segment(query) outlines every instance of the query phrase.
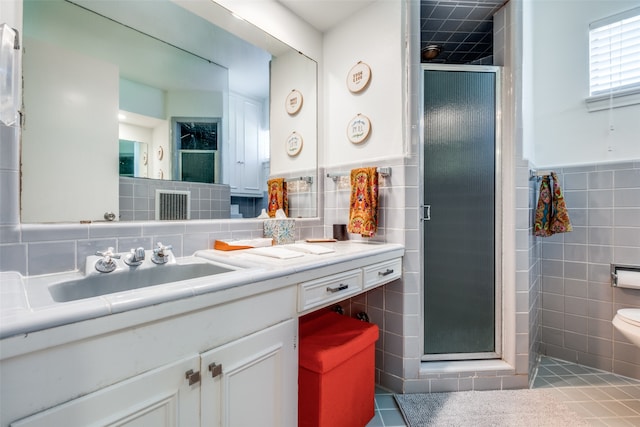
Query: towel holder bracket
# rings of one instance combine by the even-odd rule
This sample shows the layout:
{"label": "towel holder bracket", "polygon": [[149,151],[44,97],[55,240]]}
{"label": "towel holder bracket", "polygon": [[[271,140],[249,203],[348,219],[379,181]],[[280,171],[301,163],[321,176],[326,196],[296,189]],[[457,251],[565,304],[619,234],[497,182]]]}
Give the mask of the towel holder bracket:
{"label": "towel holder bracket", "polygon": [[290,178],[285,179],[285,182],[293,182],[300,181],[305,182],[308,184],[312,184],[313,182],[313,177],[309,176],[302,176],[298,177]]}
{"label": "towel holder bracket", "polygon": [[529,179],[532,180],[530,179],[540,180],[542,176],[547,176],[552,174],[552,170],[542,170],[530,169],[529,172]]}
{"label": "towel holder bracket", "polygon": [[[326,177],[331,179],[335,182],[337,182],[338,178],[342,177],[343,176],[348,176],[351,174],[344,172],[339,172],[337,173],[328,173],[327,172]],[[377,170],[378,174],[382,177],[387,177],[391,176],[391,167],[378,167]]]}

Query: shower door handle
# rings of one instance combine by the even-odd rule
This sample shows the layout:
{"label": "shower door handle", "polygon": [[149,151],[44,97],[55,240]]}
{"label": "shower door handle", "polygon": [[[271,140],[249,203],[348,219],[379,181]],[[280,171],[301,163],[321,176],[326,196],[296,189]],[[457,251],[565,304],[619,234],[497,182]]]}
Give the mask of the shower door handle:
{"label": "shower door handle", "polygon": [[431,219],[431,206],[429,205],[423,205],[423,215],[422,220],[425,221],[430,221]]}

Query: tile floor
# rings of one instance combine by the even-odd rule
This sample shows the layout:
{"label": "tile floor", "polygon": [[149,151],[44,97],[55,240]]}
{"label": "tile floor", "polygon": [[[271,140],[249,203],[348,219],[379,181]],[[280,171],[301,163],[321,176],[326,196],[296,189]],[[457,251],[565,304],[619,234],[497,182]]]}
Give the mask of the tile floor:
{"label": "tile floor", "polygon": [[[544,388],[554,390],[558,399],[563,402],[593,426],[640,426],[640,381],[592,368],[543,356],[532,388]],[[407,427],[393,397],[393,393],[377,387],[376,392],[376,412],[374,417],[365,427]]]}

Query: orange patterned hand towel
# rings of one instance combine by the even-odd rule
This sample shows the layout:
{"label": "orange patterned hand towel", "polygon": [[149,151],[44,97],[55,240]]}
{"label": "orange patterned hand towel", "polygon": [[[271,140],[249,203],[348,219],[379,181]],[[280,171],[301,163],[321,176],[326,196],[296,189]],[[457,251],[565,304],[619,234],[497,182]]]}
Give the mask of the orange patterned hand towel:
{"label": "orange patterned hand towel", "polygon": [[350,206],[350,212],[348,226],[348,232],[353,233],[360,234],[364,237],[373,237],[377,231],[378,223],[377,218],[378,196],[378,179],[377,168],[373,167],[353,169],[350,176],[351,187]]}
{"label": "orange patterned hand towel", "polygon": [[275,217],[276,211],[279,209],[283,209],[288,218],[288,198],[285,179],[283,178],[275,178],[267,180],[268,192],[268,213],[269,217]]}

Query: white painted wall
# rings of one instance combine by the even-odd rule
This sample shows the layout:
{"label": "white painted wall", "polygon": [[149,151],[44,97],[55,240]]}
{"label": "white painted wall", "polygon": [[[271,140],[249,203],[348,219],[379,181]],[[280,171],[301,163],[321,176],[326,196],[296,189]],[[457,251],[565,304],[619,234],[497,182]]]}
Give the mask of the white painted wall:
{"label": "white painted wall", "polygon": [[161,119],[165,119],[165,91],[138,82],[134,82],[120,77],[120,95],[119,93],[120,110],[122,110]]}
{"label": "white painted wall", "polygon": [[[638,0],[593,0],[586,2],[578,0],[560,1],[542,1],[530,2],[524,10],[531,12],[530,20],[531,30],[525,33],[524,49],[532,48],[531,55],[525,53],[525,58],[531,58],[532,90],[528,92],[532,99],[523,101],[533,105],[530,126],[525,130],[528,141],[532,141],[534,154],[532,160],[538,167],[589,164],[636,159],[640,159],[640,105],[588,113],[584,100],[588,95],[588,29],[591,22],[638,6]],[[610,123],[615,128],[609,132]]]}
{"label": "white painted wall", "polygon": [[[149,177],[157,179],[171,179],[171,158],[170,151],[167,150],[169,142],[170,130],[170,124],[169,120],[165,120],[159,125],[153,128],[153,142],[149,150]],[[160,147],[163,147],[164,156],[160,160],[158,153]]]}
{"label": "white painted wall", "polygon": [[[377,160],[398,157],[404,155],[403,130],[403,86],[405,65],[403,61],[402,1],[378,1],[365,8],[342,24],[325,34],[323,56],[324,61],[325,103],[324,113],[326,134],[323,143],[324,166],[329,167],[361,161],[373,163]],[[354,94],[349,91],[346,85],[347,73],[360,60],[370,65],[372,73],[370,84],[364,91]],[[352,144],[347,138],[347,125],[359,112],[371,120],[372,129],[368,140],[358,145]]]}
{"label": "white painted wall", "polygon": [[148,144],[152,142],[152,137],[153,131],[151,128],[147,128],[135,125],[124,123],[119,123],[119,139],[138,142],[144,143]]}
{"label": "white painted wall", "polygon": [[[273,59],[271,64],[270,135],[271,148],[270,153],[270,176],[275,177],[296,172],[313,175],[316,168],[317,156],[317,90],[316,86],[317,64],[296,52],[290,52]],[[287,95],[294,89],[301,91],[303,98],[303,103],[299,113],[290,116],[285,109],[285,102]],[[301,152],[295,157],[288,156],[285,149],[285,141],[294,130],[303,138],[303,147]]]}
{"label": "white painted wall", "polygon": [[224,115],[223,104],[223,92],[189,91],[167,91],[166,96],[166,118],[177,117],[208,118],[221,117]]}
{"label": "white painted wall", "polygon": [[[277,39],[309,57],[318,61],[322,56],[322,34],[275,0],[212,0],[216,3],[271,35]],[[236,33],[253,44],[277,55],[270,47],[268,38],[258,34],[254,36],[245,32],[241,34]],[[234,18],[221,21],[223,17],[217,16],[213,22],[229,31],[233,28],[239,25],[233,23]],[[189,0],[171,0],[174,2],[180,4],[187,9],[195,11],[196,4],[190,4]]]}
{"label": "white painted wall", "polygon": [[1,22],[6,23],[11,27],[20,30],[22,33],[22,7],[10,1],[0,1],[0,16],[2,17]]}

